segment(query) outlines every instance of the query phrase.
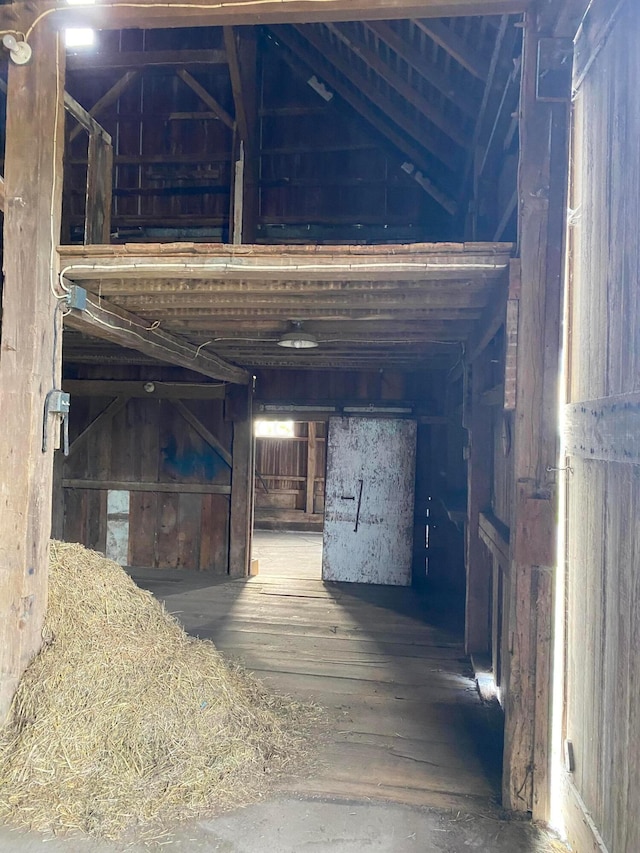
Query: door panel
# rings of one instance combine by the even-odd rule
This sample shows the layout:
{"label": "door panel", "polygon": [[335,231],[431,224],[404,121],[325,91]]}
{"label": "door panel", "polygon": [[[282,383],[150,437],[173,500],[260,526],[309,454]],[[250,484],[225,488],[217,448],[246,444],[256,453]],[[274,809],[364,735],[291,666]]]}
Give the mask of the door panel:
{"label": "door panel", "polygon": [[407,420],[352,418],[331,418],[329,422],[323,551],[323,580],[395,585],[410,585],[411,579],[415,472],[416,422]]}

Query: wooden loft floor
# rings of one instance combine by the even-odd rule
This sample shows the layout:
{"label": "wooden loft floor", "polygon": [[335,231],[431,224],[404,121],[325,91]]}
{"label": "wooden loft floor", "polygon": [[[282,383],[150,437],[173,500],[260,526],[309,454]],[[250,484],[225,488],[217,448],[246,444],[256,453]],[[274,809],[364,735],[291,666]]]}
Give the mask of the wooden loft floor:
{"label": "wooden loft floor", "polygon": [[[461,344],[470,343],[505,306],[512,243],[440,243],[381,246],[270,246],[176,243],[60,247],[61,277],[66,286],[78,285],[90,292],[87,311],[71,310],[65,320],[67,327],[80,333],[65,336],[65,353],[72,361],[139,360],[139,355],[112,348],[113,343],[162,359],[159,338],[163,336],[188,353],[180,363],[199,370],[203,359],[216,359],[230,370],[258,367],[381,368],[416,369],[451,365],[460,358]],[[319,339],[317,349],[289,351],[277,346],[277,341],[296,321]],[[109,347],[95,342],[95,338],[107,339]],[[248,381],[248,374],[239,379],[239,373],[231,381]]]}

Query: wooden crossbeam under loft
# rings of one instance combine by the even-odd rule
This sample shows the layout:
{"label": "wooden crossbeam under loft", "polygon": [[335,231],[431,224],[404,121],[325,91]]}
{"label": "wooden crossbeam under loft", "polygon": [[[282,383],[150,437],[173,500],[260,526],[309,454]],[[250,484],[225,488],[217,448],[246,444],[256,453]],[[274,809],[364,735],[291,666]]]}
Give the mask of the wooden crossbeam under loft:
{"label": "wooden crossbeam under loft", "polygon": [[174,364],[216,379],[245,385],[249,383],[251,377],[247,371],[200,347],[195,346],[175,335],[167,333],[155,325],[141,318],[91,294],[87,294],[87,305],[85,310],[72,309],[65,316],[65,327],[144,353],[162,362]]}

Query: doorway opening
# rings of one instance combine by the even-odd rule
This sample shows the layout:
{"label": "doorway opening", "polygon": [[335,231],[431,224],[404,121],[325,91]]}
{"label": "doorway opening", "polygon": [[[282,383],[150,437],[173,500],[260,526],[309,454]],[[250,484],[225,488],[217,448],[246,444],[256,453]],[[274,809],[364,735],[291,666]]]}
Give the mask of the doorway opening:
{"label": "doorway opening", "polygon": [[320,580],[322,575],[322,538],[323,534],[327,423],[321,421],[282,419],[256,419],[254,433],[255,439],[254,533],[252,547],[253,568],[263,574],[294,578]]}

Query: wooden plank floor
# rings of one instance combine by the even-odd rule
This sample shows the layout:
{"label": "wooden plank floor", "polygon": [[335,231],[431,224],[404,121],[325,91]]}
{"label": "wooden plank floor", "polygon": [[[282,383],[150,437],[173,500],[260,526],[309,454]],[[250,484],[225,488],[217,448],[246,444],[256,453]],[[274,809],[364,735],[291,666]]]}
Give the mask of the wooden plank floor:
{"label": "wooden plank floor", "polygon": [[331,733],[321,748],[318,764],[306,778],[286,783],[285,790],[306,794],[376,800],[487,812],[495,803],[499,773],[499,734],[491,727],[495,717],[481,704],[463,652],[460,634],[446,626],[439,603],[408,589],[347,584],[323,584],[320,578],[321,538],[320,534],[257,532],[253,550],[260,562],[260,575],[245,581],[212,581],[202,574],[135,571],[136,580],[159,595],[192,633],[213,639],[221,650],[241,662],[272,687],[293,696],[318,702],[327,710]]}

